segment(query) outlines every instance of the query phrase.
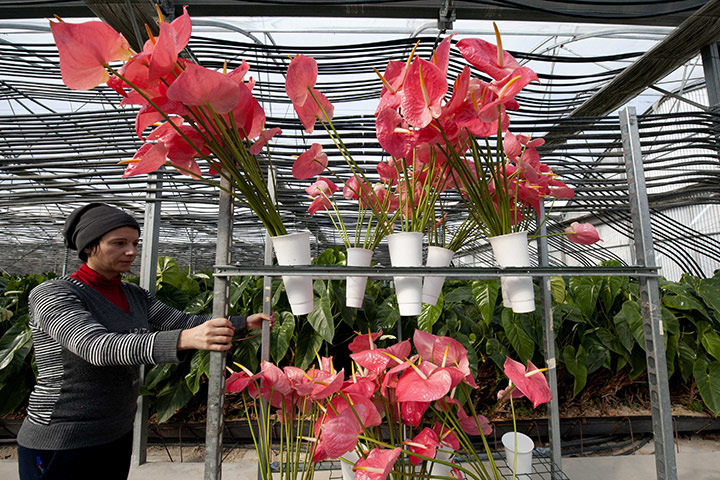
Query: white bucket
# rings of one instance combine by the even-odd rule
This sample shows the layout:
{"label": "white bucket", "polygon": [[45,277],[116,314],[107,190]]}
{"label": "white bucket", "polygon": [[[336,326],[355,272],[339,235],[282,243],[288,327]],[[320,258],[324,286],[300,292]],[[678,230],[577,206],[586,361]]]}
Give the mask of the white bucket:
{"label": "white bucket", "polygon": [[[516,475],[527,474],[532,473],[532,452],[534,448],[534,443],[532,439],[526,435],[521,433],[511,431],[504,434],[501,439],[505,449],[506,463],[512,471],[514,463],[516,467],[514,471]],[[517,446],[515,444],[517,438]]]}
{"label": "white bucket", "polygon": [[[367,276],[348,276],[346,279],[346,306],[353,308],[361,308],[363,303],[367,281]],[[374,251],[368,249],[352,247],[347,249],[347,266],[370,266]]]}
{"label": "white bucket", "polygon": [[[285,266],[300,265],[310,265],[311,261],[310,248],[310,232],[300,232],[279,236],[271,237],[274,249],[279,265]],[[313,311],[313,280],[311,276],[296,276],[284,275],[282,278],[293,315],[304,315]]]}
{"label": "white bucket", "polygon": [[[427,276],[423,279],[422,302],[431,305],[436,305],[442,289],[445,280],[445,276]],[[448,267],[454,256],[455,252],[446,248],[435,246],[429,246],[426,261],[426,266],[431,267]]]}
{"label": "white bucket", "polygon": [[[422,250],[423,234],[419,232],[401,232],[387,236],[391,263],[393,267],[413,267],[422,266]],[[401,316],[414,316],[421,314],[422,296],[422,276],[394,276],[394,282],[397,299]]]}
{"label": "white bucket", "polygon": [[[487,238],[493,249],[495,259],[500,267],[521,267],[530,266],[529,250],[527,240],[527,231]],[[517,313],[527,313],[535,310],[534,294],[532,277],[526,276],[504,276],[500,279],[503,290],[503,301]],[[505,301],[505,296],[509,300],[510,306]]]}

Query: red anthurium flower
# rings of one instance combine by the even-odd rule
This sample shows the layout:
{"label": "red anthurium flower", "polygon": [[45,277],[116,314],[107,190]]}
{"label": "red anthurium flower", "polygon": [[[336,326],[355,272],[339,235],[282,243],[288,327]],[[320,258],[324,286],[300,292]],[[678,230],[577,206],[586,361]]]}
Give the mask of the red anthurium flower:
{"label": "red anthurium flower", "polygon": [[446,336],[440,337],[418,329],[414,332],[413,341],[416,348],[421,357],[434,364],[443,367],[456,367],[465,377],[469,377],[468,381],[472,386],[475,383],[470,370],[467,355],[467,350],[461,343],[456,340]]}
{"label": "red anthurium flower", "polygon": [[402,448],[398,447],[392,450],[375,448],[368,454],[367,458],[362,458],[357,461],[352,469],[356,472],[354,480],[385,480],[392,469],[401,452]]}
{"label": "red anthurium flower", "polygon": [[281,407],[283,404],[283,399],[292,391],[292,387],[284,372],[272,363],[265,361],[261,361],[261,376],[262,380],[260,392],[267,401],[274,407]]}
{"label": "red anthurium flower", "polygon": [[104,22],[92,21],[79,24],[72,24],[61,21],[57,22],[50,21],[50,28],[59,53],[61,74],[63,81],[68,88],[78,90],[89,90],[109,79],[109,73],[104,66],[112,61],[125,60],[131,57],[132,52],[125,38]]}
{"label": "red anthurium flower", "polygon": [[368,427],[379,426],[382,422],[382,418],[372,399],[362,394],[348,393],[349,402],[341,396],[334,396],[330,403],[331,408],[328,411],[327,418],[332,418],[336,415],[335,412],[339,413],[347,409],[350,410],[354,409],[362,425]]}
{"label": "red anthurium flower", "polygon": [[329,197],[339,190],[336,184],[329,179],[325,177],[318,177],[318,180],[304,190],[312,197],[325,196]]}
{"label": "red anthurium flower", "polygon": [[150,78],[158,78],[166,76],[173,71],[178,55],[185,47],[188,43],[191,35],[192,27],[190,16],[187,12],[187,6],[184,6],[184,14],[178,17],[170,23],[163,22],[159,22],[160,34],[158,38],[148,40],[145,44],[143,50],[147,52],[151,52],[150,69]]}
{"label": "red anthurium flower", "polygon": [[451,41],[454,35],[455,34],[451,34],[451,35],[443,39],[435,50],[433,54],[432,61],[440,70],[444,76],[448,76],[447,75],[449,60],[449,54],[451,46]]}
{"label": "red anthurium flower", "polygon": [[358,413],[365,408],[363,405],[355,405],[355,412],[351,408],[347,408],[334,417],[325,419],[320,425],[320,433],[318,437],[318,445],[313,460],[315,463],[329,458],[337,458],[346,453],[354,449],[358,441],[358,437],[362,431],[362,427],[358,422],[354,412]]}
{"label": "red anthurium flower", "polygon": [[293,177],[300,180],[315,177],[324,171],[328,164],[328,155],[322,152],[322,146],[317,143],[313,143],[309,149],[298,157],[293,165],[292,170]]}
{"label": "red anthurium flower", "polygon": [[485,416],[477,414],[477,418],[468,415],[460,405],[458,411],[458,418],[459,424],[465,433],[469,435],[480,435],[481,433],[486,436],[490,435],[492,432],[492,428],[488,419]]}
{"label": "red anthurium flower", "polygon": [[227,113],[234,109],[240,100],[242,94],[241,87],[231,79],[221,73],[190,63],[175,81],[168,89],[167,94],[168,98],[192,106],[210,106],[215,112],[220,114]]}
{"label": "red anthurium flower", "polygon": [[397,402],[415,401],[418,402],[429,402],[437,400],[447,395],[452,385],[452,377],[445,369],[441,369],[431,363],[423,361],[419,366],[406,370],[400,378],[396,390]]}
{"label": "red anthurium flower", "polygon": [[416,142],[416,132],[409,130],[399,113],[395,109],[389,108],[385,108],[377,113],[376,122],[376,135],[381,146],[394,157],[401,158],[409,156]]}
{"label": "red anthurium flower", "polygon": [[529,361],[527,369],[519,362],[513,360],[508,357],[504,364],[504,373],[510,380],[527,398],[533,402],[534,408],[543,403],[549,402],[552,397],[551,392],[544,374]]}
{"label": "red anthurium flower", "polygon": [[260,374],[249,375],[246,371],[243,370],[239,372],[233,372],[230,376],[226,378],[225,387],[225,391],[230,393],[235,392],[243,392],[248,386],[250,384],[258,378],[260,377]]}
{"label": "red anthurium flower", "polygon": [[312,57],[308,57],[304,55],[297,55],[291,60],[286,77],[286,93],[294,105],[304,105],[308,100],[309,92],[315,85],[318,73],[317,63]]}
{"label": "red anthurium flower", "polygon": [[416,427],[420,425],[424,414],[430,406],[430,402],[422,402],[408,401],[400,403],[400,411],[402,423]]}
{"label": "red anthurium flower", "polygon": [[376,115],[382,110],[388,108],[396,110],[399,108],[402,96],[401,88],[403,84],[407,70],[407,63],[399,61],[390,61],[386,67],[385,73],[382,75],[383,85],[380,94],[380,101],[376,111]]}
{"label": "red anthurium flower", "polygon": [[[456,44],[461,54],[469,63],[496,80],[502,79],[521,66],[514,57],[500,47],[483,40],[469,38],[461,40]],[[500,55],[497,53],[501,51]]]}
{"label": "red anthurium flower", "polygon": [[433,119],[439,117],[441,112],[441,102],[448,89],[446,78],[438,67],[430,62],[416,58],[410,66],[403,88],[403,96],[401,102],[401,106],[404,118],[410,125],[420,128],[427,126]]}
{"label": "red anthurium flower", "polygon": [[356,395],[360,395],[368,398],[372,397],[378,388],[377,383],[372,379],[368,377],[361,377],[354,375],[351,379],[346,381],[342,387],[342,391],[347,394]]}
{"label": "red anthurium flower", "polygon": [[343,384],[344,378],[344,370],[341,369],[340,371],[334,374],[322,371],[318,371],[318,374],[313,381],[316,385],[310,396],[313,400],[318,400],[326,398],[340,390]]}
{"label": "red anthurium flower", "polygon": [[367,182],[366,182],[358,175],[354,175],[346,181],[343,187],[343,197],[348,200],[355,200],[359,199],[361,195],[365,198],[368,198],[372,196],[372,189]]}
{"label": "red anthurium flower", "polygon": [[298,117],[303,125],[306,133],[313,133],[316,119],[327,120],[331,120],[334,113],[334,107],[324,94],[315,89],[312,89],[312,95],[309,94],[304,104],[293,104]]}
{"label": "red anthurium flower", "polygon": [[384,333],[381,329],[379,332],[374,332],[366,334],[357,335],[348,346],[348,349],[352,352],[360,352],[366,350],[371,350],[377,348],[374,342]]}
{"label": "red anthurium flower", "polygon": [[454,114],[465,101],[469,91],[470,75],[470,71],[469,67],[465,66],[460,75],[458,75],[455,82],[451,99],[443,108],[443,115],[448,116]]}
{"label": "red anthurium flower", "polygon": [[267,142],[276,135],[282,134],[281,128],[275,127],[270,129],[261,131],[259,138],[253,143],[249,150],[249,154],[256,155],[260,153]]}
{"label": "red anthurium flower", "polygon": [[[436,432],[427,426],[417,435],[411,440],[404,443],[409,447],[410,452],[422,455],[431,458],[435,458],[436,448],[440,445],[438,437]],[[424,460],[420,458],[410,455],[409,458],[410,463],[416,466]]]}
{"label": "red anthurium flower", "polygon": [[166,145],[160,141],[156,143],[146,143],[133,155],[133,161],[129,162],[123,175],[124,178],[147,173],[153,172],[166,163],[168,149]]}
{"label": "red anthurium flower", "polygon": [[438,436],[438,439],[441,445],[443,445],[453,450],[459,450],[460,446],[459,440],[457,438],[454,434],[451,429],[449,429],[440,422],[436,422],[433,429]]}
{"label": "red anthurium flower", "polygon": [[589,223],[583,223],[573,222],[570,226],[565,229],[567,237],[571,242],[583,245],[591,245],[601,240],[597,231],[593,225]]}
{"label": "red anthurium flower", "polygon": [[378,163],[376,168],[382,182],[390,186],[396,185],[398,178],[399,174],[396,168],[388,163],[382,161]]}

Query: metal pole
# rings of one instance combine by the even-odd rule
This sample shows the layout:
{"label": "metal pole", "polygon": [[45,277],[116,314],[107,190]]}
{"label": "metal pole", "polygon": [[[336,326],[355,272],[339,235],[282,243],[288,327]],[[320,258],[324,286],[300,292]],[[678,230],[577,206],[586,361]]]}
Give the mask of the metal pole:
{"label": "metal pole", "polygon": [[[219,480],[222,476],[222,451],[223,411],[225,372],[225,352],[210,352],[208,392],[206,427],[206,442],[204,480]],[[229,182],[224,177],[220,182],[223,188],[220,192],[219,197],[218,227],[215,264],[230,264],[233,218],[233,197],[226,191],[232,188]],[[213,302],[212,317],[226,317],[229,283],[229,277],[216,276],[214,280]]]}
{"label": "metal pole", "polygon": [[[259,448],[260,448],[257,474],[259,479],[263,478],[263,471],[268,471],[268,465],[264,464],[264,460],[270,450],[270,445],[266,445],[264,439],[270,439],[269,432],[265,431],[264,427],[266,423],[265,415],[268,410],[268,403],[262,398],[263,407],[260,409]],[[269,316],[272,312],[272,276],[265,275],[263,278],[263,313]],[[261,341],[261,360],[266,361],[270,360],[270,330],[268,322],[263,322]],[[265,265],[273,265],[273,253],[270,234],[266,232],[265,238],[264,255],[264,261]],[[269,167],[268,172],[268,187],[271,198],[275,201],[275,188],[273,171]]]}
{"label": "metal pole", "polygon": [[[146,205],[144,219],[144,229],[141,255],[140,276],[140,286],[154,295],[156,288],[157,264],[159,237],[159,229],[161,217],[161,207],[162,171],[148,174],[148,192],[146,196]],[[137,402],[137,410],[134,424],[133,443],[133,465],[141,465],[146,463],[147,457],[148,409],[148,402],[145,396],[139,396]],[[140,385],[144,384],[145,366],[141,364],[139,368],[140,378]]]}
{"label": "metal pole", "polygon": [[[549,386],[551,390],[552,396],[548,409],[548,432],[552,463],[551,473],[552,479],[562,478],[562,459],[559,406],[556,365],[555,343],[550,276],[541,276],[541,297],[543,326],[544,350]],[[540,203],[539,219],[541,223],[540,236],[537,240],[537,244],[540,266],[549,266],[549,259],[546,222],[542,222],[545,216],[544,202]]]}
{"label": "metal pole", "polygon": [[[656,470],[658,480],[677,480],[677,474],[673,435],[672,414],[671,410],[660,296],[657,277],[638,277],[646,350],[649,389],[650,389],[653,428],[655,444]],[[644,174],[637,117],[634,107],[628,107],[620,112],[620,120],[623,150],[628,182],[630,207],[635,240],[634,245],[638,264],[644,266],[656,266],[653,244],[649,206]]]}

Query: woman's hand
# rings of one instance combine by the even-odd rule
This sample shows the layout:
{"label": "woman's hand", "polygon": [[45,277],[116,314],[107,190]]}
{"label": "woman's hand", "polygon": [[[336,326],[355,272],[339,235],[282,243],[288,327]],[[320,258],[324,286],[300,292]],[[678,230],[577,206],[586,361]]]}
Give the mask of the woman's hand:
{"label": "woman's hand", "polygon": [[254,329],[257,330],[262,328],[262,321],[268,321],[271,330],[275,322],[274,313],[269,316],[262,313],[257,313],[252,315],[251,315],[246,318],[246,325],[248,330]]}
{"label": "woman's hand", "polygon": [[[225,351],[231,348],[231,341],[234,334],[234,329],[230,321],[225,318],[214,318],[194,328],[181,331],[178,341],[178,350],[194,349],[218,351]],[[248,326],[250,320],[248,316]]]}

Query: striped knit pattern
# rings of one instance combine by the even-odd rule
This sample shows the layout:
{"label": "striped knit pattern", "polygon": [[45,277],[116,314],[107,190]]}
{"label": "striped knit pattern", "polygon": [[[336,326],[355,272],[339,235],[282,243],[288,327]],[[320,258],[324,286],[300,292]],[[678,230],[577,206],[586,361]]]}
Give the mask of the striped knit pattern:
{"label": "striped knit pattern", "polygon": [[130,308],[129,314],[112,304],[94,289],[69,276],[39,284],[30,294],[30,326],[32,331],[38,372],[37,384],[31,394],[27,417],[18,436],[18,442],[27,448],[52,449],[80,448],[110,442],[128,432],[132,427],[139,385],[138,365],[171,362],[177,362],[177,340],[182,329],[192,328],[206,321],[210,317],[189,315],[163,304],[145,290],[133,284],[122,283]]}

